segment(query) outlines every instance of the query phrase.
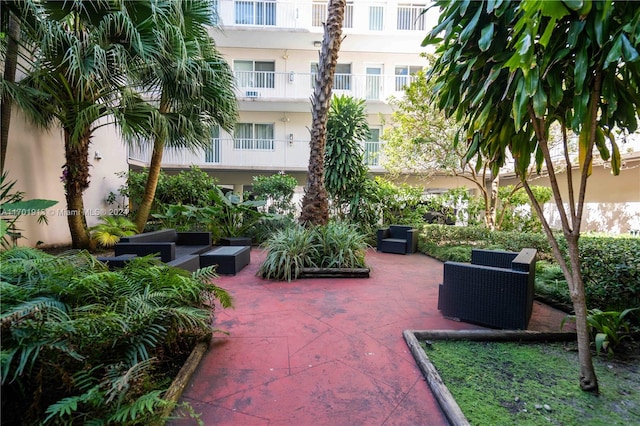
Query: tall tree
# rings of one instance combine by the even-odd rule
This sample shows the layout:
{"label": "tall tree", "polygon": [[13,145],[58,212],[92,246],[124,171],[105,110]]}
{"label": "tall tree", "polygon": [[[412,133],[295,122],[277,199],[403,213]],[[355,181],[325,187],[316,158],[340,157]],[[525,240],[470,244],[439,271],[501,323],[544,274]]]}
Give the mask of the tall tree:
{"label": "tall tree", "polygon": [[89,248],[93,246],[87,227],[82,193],[89,185],[89,148],[92,135],[102,119],[116,122],[125,133],[143,131],[152,113],[147,103],[142,101],[138,94],[127,87],[126,80],[129,65],[136,56],[149,56],[126,7],[137,2],[124,2],[115,0],[89,1],[78,1],[69,2],[34,2],[36,16],[33,21],[34,47],[28,75],[18,83],[23,90],[30,89],[44,96],[35,109],[25,109],[26,114],[37,124],[47,128],[58,125],[62,128],[65,153],[65,162],[62,173],[68,212],[67,218],[74,248]]}
{"label": "tall tree", "polygon": [[[632,1],[505,1],[460,2],[436,1],[442,12],[438,24],[425,39],[424,44],[439,43],[438,58],[432,69],[432,76],[436,79],[437,106],[463,122],[462,140],[468,143],[469,157],[480,154],[496,167],[504,165],[507,149],[515,160],[516,171],[542,223],[555,257],[567,280],[576,316],[581,389],[598,393],[598,383],[592,362],[585,296],[578,248],[587,184],[591,170],[594,146],[604,160],[611,159],[613,173],[619,172],[620,154],[613,133],[615,127],[632,132],[636,130],[640,105],[640,55],[637,48],[640,44],[640,6]],[[546,167],[568,249],[567,261],[526,179],[533,156],[538,170]],[[556,121],[563,130],[567,180],[566,191],[562,191],[549,150],[549,128]],[[579,173],[575,187],[566,133],[571,128],[579,137]]]}
{"label": "tall tree", "polygon": [[[479,162],[467,158],[466,146],[454,143],[455,135],[460,125],[435,107],[431,99],[435,86],[434,82],[429,79],[424,71],[420,71],[414,77],[413,81],[405,87],[404,97],[389,100],[394,110],[390,123],[383,135],[385,159],[385,167],[391,174],[412,173],[428,179],[437,174],[445,174],[460,177],[470,182],[479,192],[484,204],[484,224],[490,229],[495,229],[498,198],[499,172],[494,174],[490,163],[486,161]],[[435,58],[429,57],[431,63]]]}
{"label": "tall tree", "polygon": [[312,108],[312,120],[308,174],[299,221],[306,224],[319,225],[328,223],[328,196],[324,184],[324,158],[326,139],[326,130],[334,77],[340,47],[342,40],[342,30],[346,0],[330,0],[328,6],[328,14],[327,21],[324,25],[324,34],[320,54],[313,95],[311,100]]}
{"label": "tall tree", "polygon": [[151,210],[160,174],[163,154],[165,146],[194,149],[208,147],[212,140],[212,127],[219,125],[229,132],[233,129],[237,116],[237,105],[234,89],[234,78],[231,68],[218,52],[207,30],[215,26],[215,4],[209,0],[192,1],[177,0],[158,4],[142,3],[137,6],[149,8],[149,22],[141,25],[144,39],[156,44],[152,58],[141,60],[142,67],[138,74],[147,99],[157,106],[158,112],[164,119],[160,121],[163,125],[150,126],[149,133],[154,145],[144,194],[137,211],[135,223],[139,232],[143,231]]}

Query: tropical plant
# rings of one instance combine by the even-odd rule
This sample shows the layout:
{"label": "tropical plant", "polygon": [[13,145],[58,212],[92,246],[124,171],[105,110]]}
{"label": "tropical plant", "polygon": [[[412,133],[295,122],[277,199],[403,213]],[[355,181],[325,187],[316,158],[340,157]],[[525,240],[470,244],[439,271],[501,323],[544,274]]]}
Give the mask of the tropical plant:
{"label": "tropical plant", "polygon": [[211,201],[218,209],[216,216],[214,215],[212,224],[214,228],[218,229],[222,236],[242,236],[253,226],[263,218],[268,215],[258,210],[267,203],[263,200],[243,200],[239,195],[232,192],[225,193],[218,187],[216,187],[208,193]]}
{"label": "tropical plant", "polygon": [[368,169],[364,160],[364,151],[361,144],[369,135],[369,128],[365,108],[365,101],[343,95],[334,97],[331,102],[327,123],[327,131],[324,162],[325,166],[324,185],[331,199],[333,207],[340,217],[344,217],[348,212],[353,199],[361,194],[363,186],[368,178]]}
{"label": "tropical plant", "polygon": [[23,237],[17,225],[20,217],[26,215],[38,215],[38,223],[46,223],[47,221],[45,210],[58,202],[54,200],[46,200],[40,199],[24,200],[25,193],[21,191],[15,191],[14,188],[16,181],[10,181],[6,178],[9,173],[5,172],[0,175],[0,243],[2,247],[6,249],[15,245],[18,239]]}
{"label": "tropical plant", "polygon": [[313,236],[315,243],[318,248],[315,253],[317,257],[312,256],[311,263],[321,268],[365,268],[365,251],[367,247],[365,235],[361,233],[355,225],[339,221],[331,221],[326,225],[313,228]]}
{"label": "tropical plant", "polygon": [[359,232],[355,226],[347,223],[331,221],[326,225],[308,228],[298,224],[284,229],[278,232],[261,245],[267,251],[267,255],[257,274],[263,278],[290,281],[298,278],[304,268],[365,268],[365,251],[367,247],[365,235]]}
{"label": "tropical plant", "polygon": [[121,237],[133,235],[137,233],[137,228],[134,223],[125,216],[100,216],[101,223],[90,228],[92,238],[96,240],[98,244],[103,247],[112,247],[119,241]]}
{"label": "tropical plant", "polygon": [[283,172],[280,172],[269,176],[254,176],[252,186],[251,195],[259,199],[264,199],[267,203],[267,212],[283,215],[292,216],[295,210],[295,207],[292,202],[295,188],[297,184],[297,180],[292,176],[288,175]]}
{"label": "tropical plant", "polygon": [[330,0],[328,4],[327,20],[324,24],[324,33],[312,98],[312,119],[309,163],[306,187],[302,202],[300,222],[315,225],[327,224],[329,218],[328,203],[328,197],[324,183],[324,163],[327,123],[336,66],[342,38],[342,30],[346,0]]}
{"label": "tropical plant", "polygon": [[184,0],[166,2],[149,2],[148,9],[150,16],[141,30],[143,39],[154,44],[154,54],[140,61],[136,76],[146,97],[152,105],[157,105],[157,113],[163,117],[162,126],[149,122],[149,132],[153,141],[153,149],[143,196],[137,210],[135,221],[139,232],[143,231],[152,208],[161,168],[164,147],[196,149],[209,147],[215,131],[220,127],[231,132],[237,117],[237,104],[234,91],[235,80],[231,69],[217,48],[208,30],[217,26],[216,2],[209,0],[188,1]]}
{"label": "tropical plant", "polygon": [[35,124],[48,128],[57,125],[61,126],[64,141],[65,161],[63,168],[63,181],[68,212],[67,219],[74,248],[91,248],[92,244],[87,225],[82,194],[89,185],[89,148],[92,135],[100,122],[112,120],[119,126],[124,135],[143,134],[150,120],[159,125],[159,118],[151,119],[153,108],[125,83],[135,57],[149,57],[149,44],[143,40],[133,19],[142,16],[143,2],[100,1],[44,2],[23,0],[15,10],[24,34],[30,34],[29,38],[21,37],[21,47],[30,54],[21,56],[25,77],[15,84],[3,81],[3,97],[6,92]]}
{"label": "tropical plant", "polygon": [[162,400],[162,392],[168,386],[167,378],[153,370],[163,371],[174,360],[174,355],[194,345],[197,340],[210,335],[212,313],[215,298],[225,307],[231,306],[231,296],[211,282],[215,275],[213,268],[205,268],[191,274],[183,270],[169,267],[149,257],[134,259],[123,270],[111,271],[86,252],[70,252],[56,257],[31,248],[14,248],[0,253],[2,298],[0,308],[0,321],[3,337],[0,362],[3,406],[8,400],[25,423],[83,423],[139,424],[157,421],[157,408],[166,406],[170,402]]}
{"label": "tropical plant", "polygon": [[275,233],[275,234],[261,245],[267,252],[266,258],[258,270],[257,275],[267,279],[292,281],[299,277],[303,268],[313,265],[312,259],[317,258],[317,248],[314,241],[314,237],[311,229],[298,225],[294,225]]}
{"label": "tropical plant", "polygon": [[[440,44],[430,77],[436,80],[436,106],[462,122],[463,129],[456,138],[457,143],[468,141],[467,158],[487,159],[495,171],[504,165],[508,151],[515,160],[515,169],[541,221],[557,262],[566,277],[575,311],[579,350],[580,386],[585,391],[598,392],[598,384],[590,352],[586,302],[578,246],[588,178],[591,172],[594,147],[604,160],[610,160],[615,175],[620,170],[620,152],[613,133],[615,127],[633,133],[637,128],[637,112],[640,106],[639,32],[640,8],[632,1],[562,1],[553,2],[517,1],[458,2],[435,1],[442,11],[437,25],[422,44]],[[568,249],[568,260],[564,258],[557,239],[544,216],[542,207],[536,200],[527,181],[533,158],[537,170],[546,167]],[[567,188],[561,191],[549,147],[549,130],[554,122],[560,124],[563,140]],[[579,135],[579,175],[574,178],[572,161],[569,154],[568,129]]]}
{"label": "tropical plant", "polygon": [[[589,310],[587,320],[591,330],[592,339],[595,345],[597,355],[605,351],[611,358],[614,354],[614,348],[620,344],[622,340],[630,338],[630,323],[627,317],[629,314],[640,309],[640,308],[631,308],[621,311],[602,311],[599,309],[595,308]],[[567,321],[575,322],[575,314],[564,318],[561,324],[561,329]]]}

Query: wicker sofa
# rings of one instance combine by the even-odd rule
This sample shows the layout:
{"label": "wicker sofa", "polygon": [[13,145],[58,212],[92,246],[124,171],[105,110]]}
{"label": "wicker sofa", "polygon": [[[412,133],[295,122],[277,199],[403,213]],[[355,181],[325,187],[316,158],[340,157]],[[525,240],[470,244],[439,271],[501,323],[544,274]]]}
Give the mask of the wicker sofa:
{"label": "wicker sofa", "polygon": [[114,248],[115,257],[106,259],[99,259],[107,262],[110,268],[123,266],[125,262],[136,256],[143,256],[157,254],[161,261],[169,265],[192,271],[197,270],[200,266],[199,255],[212,249],[212,237],[210,232],[178,232],[173,229],[165,229],[157,231],[143,233],[121,238]]}
{"label": "wicker sofa", "polygon": [[523,249],[520,253],[488,250],[473,250],[471,264],[455,262],[445,262],[443,283],[439,288],[438,308],[444,316],[495,328],[510,329],[526,329],[531,316],[534,295],[535,267],[537,250],[533,249]]}
{"label": "wicker sofa", "polygon": [[387,228],[379,229],[377,232],[377,251],[388,253],[405,254],[411,254],[417,252],[418,230],[410,226],[396,225],[391,225]]}

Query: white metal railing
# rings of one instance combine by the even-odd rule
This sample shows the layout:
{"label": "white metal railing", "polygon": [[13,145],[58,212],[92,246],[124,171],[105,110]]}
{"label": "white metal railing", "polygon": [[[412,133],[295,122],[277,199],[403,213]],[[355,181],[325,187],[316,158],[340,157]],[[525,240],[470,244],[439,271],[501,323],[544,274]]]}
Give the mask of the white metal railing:
{"label": "white metal railing", "polygon": [[426,16],[424,13],[425,9],[425,5],[407,5],[399,4],[397,11],[397,22],[396,29],[403,31],[426,31]]}
{"label": "white metal railing", "polygon": [[[248,139],[217,138],[212,140],[209,148],[203,149],[190,150],[183,148],[172,148],[166,147],[163,154],[162,166],[174,166],[187,167],[191,165],[204,166],[213,166],[221,168],[239,169],[243,168],[277,170],[304,170],[308,167],[309,153],[309,140],[256,139],[252,140]],[[130,161],[138,162],[144,165],[149,165],[153,148],[151,143],[144,143],[129,148],[128,157]],[[365,150],[370,167],[374,170],[382,170],[380,158],[380,142],[364,142]]]}
{"label": "white metal railing", "polygon": [[[323,24],[326,22],[327,16],[327,2],[313,1],[312,5],[311,20],[311,26],[315,28],[323,28]],[[343,29],[349,29],[353,28],[353,4],[348,2],[345,8],[345,13],[343,25]]]}
{"label": "white metal railing", "polygon": [[[298,73],[293,71],[288,73],[282,73],[263,71],[236,71],[236,94],[238,98],[243,99],[250,98],[275,100],[280,99],[308,101],[314,87],[315,73]],[[401,75],[359,74],[343,74],[337,73],[334,78],[334,93],[347,95],[361,99],[381,101],[385,101],[391,96],[402,96],[405,86],[413,80],[412,76]]]}
{"label": "white metal railing", "polygon": [[[313,32],[323,32],[322,26],[327,16],[327,2],[303,0],[218,0],[218,16],[222,27],[254,27],[292,29],[304,29]],[[425,18],[421,14],[428,2],[424,0],[424,4],[417,3],[399,4],[394,0],[386,1],[367,1],[348,2],[346,7],[343,28],[352,33],[385,32],[387,33],[413,31],[426,32]]]}

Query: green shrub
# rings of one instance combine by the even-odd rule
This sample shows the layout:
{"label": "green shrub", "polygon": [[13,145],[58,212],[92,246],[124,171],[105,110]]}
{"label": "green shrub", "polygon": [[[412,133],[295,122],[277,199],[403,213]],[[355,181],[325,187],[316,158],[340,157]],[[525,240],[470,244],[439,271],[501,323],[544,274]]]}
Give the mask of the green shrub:
{"label": "green shrub", "polygon": [[361,268],[365,266],[364,260],[366,247],[365,236],[357,231],[356,226],[341,222],[330,222],[328,225],[315,227],[312,234],[315,242],[318,248],[317,257],[311,259],[312,264],[316,265],[323,268]]}
{"label": "green shrub", "polygon": [[[173,176],[161,171],[157,186],[152,213],[158,213],[160,207],[172,204],[186,204],[198,207],[208,206],[209,202],[208,192],[216,186],[216,180],[196,166],[191,166],[190,170],[183,170]],[[129,200],[134,214],[143,197],[148,174],[148,169],[140,172],[134,171],[125,172],[118,174],[127,178],[126,184],[119,189],[121,195],[129,198]]]}
{"label": "green shrub", "polygon": [[[421,252],[441,260],[469,261],[471,248],[499,249],[517,252],[524,248],[537,248],[538,258],[536,282],[536,292],[567,306],[572,306],[567,284],[560,268],[556,263],[545,235],[541,233],[491,231],[482,227],[466,227],[435,225],[424,225],[421,231],[418,247]],[[595,236],[586,234],[579,241],[581,265],[588,307],[605,311],[621,311],[630,307],[640,306],[640,239],[632,237]],[[563,237],[558,236],[560,248],[566,253],[566,243]]]}
{"label": "green shrub", "polygon": [[261,245],[267,251],[267,255],[257,274],[264,278],[270,279],[291,281],[295,279],[300,275],[302,268],[312,266],[312,259],[317,258],[317,247],[312,230],[297,224],[284,229],[276,233]]}
{"label": "green shrub", "polygon": [[[549,244],[544,234],[520,232],[492,231],[487,228],[479,226],[452,226],[432,224],[422,226],[420,240],[424,244],[428,243],[434,246],[456,246],[460,245],[486,249],[498,249],[510,251],[519,251],[525,248],[534,248],[538,250],[538,259],[550,260],[554,258]],[[425,251],[430,245],[424,245]]]}
{"label": "green shrub", "polygon": [[146,424],[157,420],[157,409],[169,403],[160,398],[170,379],[162,374],[168,365],[175,363],[175,354],[187,351],[200,339],[210,334],[214,299],[219,299],[223,308],[231,305],[230,295],[210,282],[215,275],[210,267],[192,274],[161,264],[148,257],[133,260],[122,270],[110,271],[86,252],[72,252],[59,256],[52,256],[34,249],[17,248],[0,253],[2,298],[1,302],[2,346],[0,362],[3,405],[9,397],[14,409],[20,411],[23,422],[35,425],[47,421],[63,424],[122,424],[126,416],[129,423]]}
{"label": "green shrub", "polygon": [[587,301],[587,305],[592,308],[597,308],[607,311],[620,311],[630,307],[640,306],[640,239],[632,237],[619,237],[583,235],[579,241],[581,265]]}
{"label": "green shrub", "polygon": [[252,193],[256,198],[266,200],[267,212],[280,215],[293,216],[295,211],[295,206],[292,201],[297,181],[293,176],[288,175],[282,172],[269,176],[253,176]]}
{"label": "green shrub", "polygon": [[257,274],[263,278],[290,281],[299,277],[303,268],[311,267],[324,268],[365,268],[366,237],[357,231],[357,227],[341,222],[331,222],[325,226],[317,226],[309,229],[297,224],[277,232],[261,246],[267,251],[267,255]]}

